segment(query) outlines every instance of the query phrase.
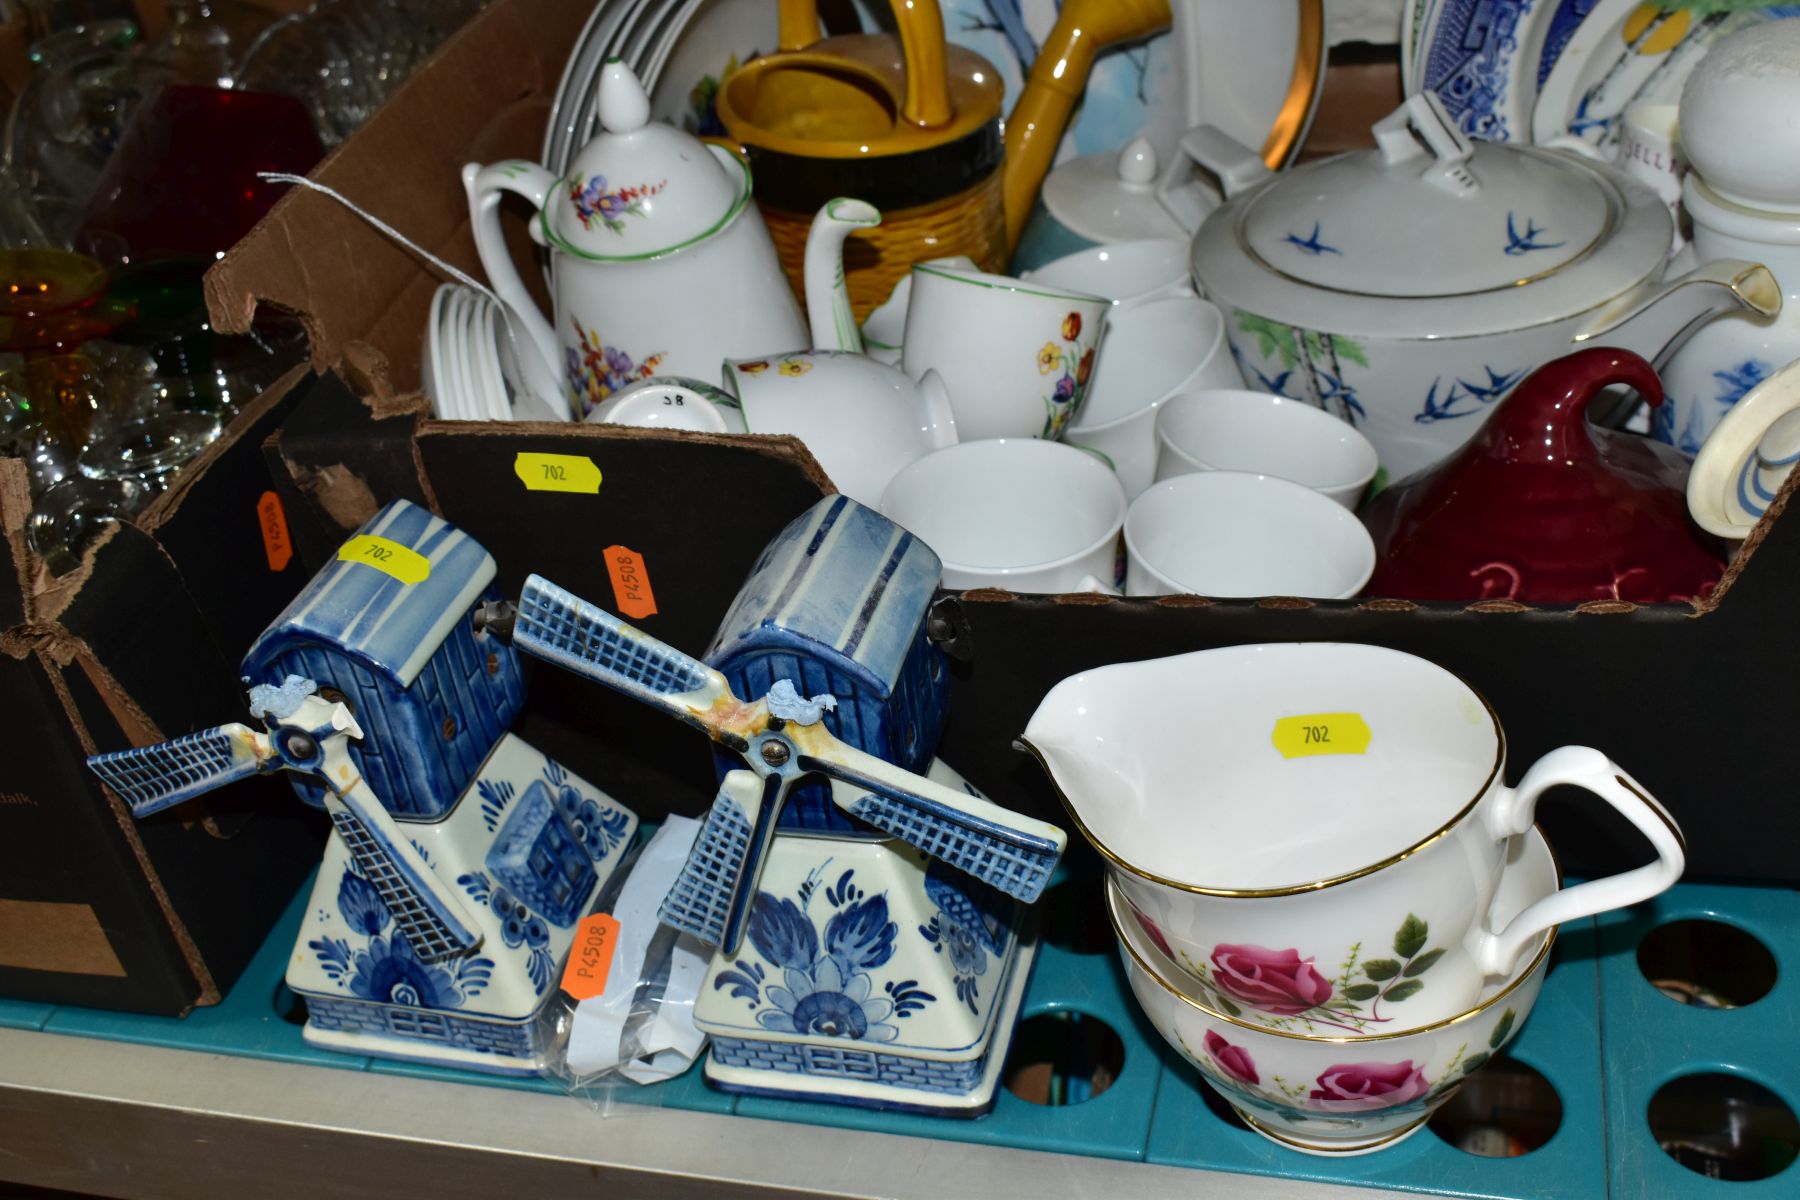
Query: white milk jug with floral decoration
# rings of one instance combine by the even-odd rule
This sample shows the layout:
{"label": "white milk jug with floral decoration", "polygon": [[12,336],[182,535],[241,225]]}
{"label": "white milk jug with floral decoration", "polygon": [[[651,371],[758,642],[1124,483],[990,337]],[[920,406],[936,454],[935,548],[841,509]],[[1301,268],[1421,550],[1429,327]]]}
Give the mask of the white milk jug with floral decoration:
{"label": "white milk jug with floral decoration", "polygon": [[[616,59],[603,67],[597,106],[603,130],[576,157],[565,179],[525,160],[466,166],[463,173],[480,260],[496,291],[523,316],[547,360],[560,365],[577,418],[632,382],[655,374],[688,376],[716,382],[722,360],[805,349],[811,341],[752,196],[749,166],[727,149],[706,144],[668,124],[650,121],[647,93],[630,69]],[[550,250],[555,324],[545,320],[524,287],[500,229],[498,205],[506,191],[523,196],[536,208],[530,235]]]}

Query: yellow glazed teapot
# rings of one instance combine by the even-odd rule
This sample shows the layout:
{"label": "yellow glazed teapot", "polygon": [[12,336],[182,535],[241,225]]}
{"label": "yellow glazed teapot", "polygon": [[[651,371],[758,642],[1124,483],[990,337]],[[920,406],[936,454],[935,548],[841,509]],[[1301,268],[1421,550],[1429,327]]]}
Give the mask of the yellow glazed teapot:
{"label": "yellow glazed teapot", "polygon": [[998,70],[979,54],[947,43],[937,0],[892,0],[898,36],[858,34],[823,38],[815,0],[781,0],[780,51],[743,65],[720,84],[716,111],[730,138],[745,150],[755,170],[755,196],[791,282],[799,285],[809,222],[831,196],[858,195],[882,210],[882,223],[846,245],[844,268],[855,319],[864,319],[917,260],[965,254],[986,271],[1003,271],[1098,53],[1107,45],[1148,35],[1170,24],[1169,0],[1065,0],[1002,134],[999,121],[1003,87]]}

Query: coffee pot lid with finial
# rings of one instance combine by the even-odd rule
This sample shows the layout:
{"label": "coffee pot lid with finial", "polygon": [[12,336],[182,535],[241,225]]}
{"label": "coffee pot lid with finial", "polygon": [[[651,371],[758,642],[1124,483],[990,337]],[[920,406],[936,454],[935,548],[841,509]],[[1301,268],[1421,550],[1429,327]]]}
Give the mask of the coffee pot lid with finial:
{"label": "coffee pot lid with finial", "polygon": [[542,210],[544,238],[554,248],[591,260],[634,261],[672,253],[722,230],[748,204],[751,183],[748,166],[727,150],[709,145],[667,123],[650,120],[650,100],[642,84],[628,66],[616,58],[604,64],[600,77],[597,109],[602,131],[580,151]]}
{"label": "coffee pot lid with finial", "polygon": [[1713,45],[1686,80],[1680,98],[1679,125],[1683,150],[1691,166],[1717,201],[1757,214],[1783,214],[1791,223],[1800,212],[1800,73],[1800,24],[1786,20],[1760,23],[1727,36]]}

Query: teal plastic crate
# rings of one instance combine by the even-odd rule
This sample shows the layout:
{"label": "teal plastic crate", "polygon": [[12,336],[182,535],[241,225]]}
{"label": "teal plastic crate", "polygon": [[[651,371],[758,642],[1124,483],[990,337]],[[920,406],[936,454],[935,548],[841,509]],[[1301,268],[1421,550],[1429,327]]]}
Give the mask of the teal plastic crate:
{"label": "teal plastic crate", "polygon": [[[1652,1136],[1648,1113],[1655,1092],[1672,1081],[1691,1074],[1716,1073],[1748,1079],[1776,1094],[1792,1110],[1800,1113],[1800,893],[1791,890],[1683,885],[1640,907],[1598,918],[1602,1025],[1612,1051],[1606,1064],[1605,1086],[1611,1198],[1637,1200],[1675,1196],[1768,1200],[1800,1196],[1800,1164],[1758,1181],[1727,1181],[1704,1178],[1664,1155]],[[1646,936],[1660,926],[1688,920],[1714,921],[1752,935],[1774,958],[1773,988],[1742,1007],[1722,1010],[1679,1004],[1659,992],[1638,966],[1637,951]]]}
{"label": "teal plastic crate", "polygon": [[[1612,1197],[1616,1200],[1800,1196],[1800,1166],[1751,1184],[1714,1181],[1678,1165],[1659,1149],[1645,1114],[1651,1097],[1668,1080],[1702,1070],[1754,1079],[1793,1106],[1800,1093],[1800,978],[1800,894],[1785,890],[1685,885],[1638,909],[1564,927],[1542,997],[1509,1054],[1544,1075],[1562,1101],[1561,1125],[1545,1145],[1515,1158],[1484,1158],[1455,1148],[1428,1128],[1391,1150],[1344,1160],[1303,1156],[1271,1145],[1236,1122],[1138,1013],[1109,940],[1092,930],[1080,885],[1065,879],[1048,895],[1044,923],[1048,931],[1026,993],[1021,1019],[1072,1013],[1113,1030],[1123,1051],[1110,1087],[1083,1103],[1040,1106],[1002,1090],[992,1114],[979,1120],[943,1119],[805,1102],[723,1095],[704,1086],[697,1068],[643,1098],[670,1107],[981,1144],[1496,1200]],[[0,1001],[0,1025],[496,1087],[555,1092],[556,1081],[512,1079],[312,1050],[303,1043],[298,1005],[281,980],[309,892],[308,885],[223,1004],[174,1019]],[[1717,920],[1751,933],[1769,949],[1778,967],[1775,988],[1747,1008],[1719,1012],[1683,1006],[1658,993],[1639,970],[1635,951],[1645,933],[1683,918]],[[1082,924],[1085,949],[1062,940]]]}

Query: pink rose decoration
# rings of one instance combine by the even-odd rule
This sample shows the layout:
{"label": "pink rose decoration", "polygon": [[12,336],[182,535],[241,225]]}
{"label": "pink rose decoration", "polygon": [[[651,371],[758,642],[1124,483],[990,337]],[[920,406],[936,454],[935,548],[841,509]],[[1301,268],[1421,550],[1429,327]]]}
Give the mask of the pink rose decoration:
{"label": "pink rose decoration", "polygon": [[1174,961],[1175,954],[1167,939],[1153,919],[1143,913],[1133,905],[1132,910],[1141,928],[1150,939],[1164,955]]}
{"label": "pink rose decoration", "polygon": [[1217,1065],[1227,1074],[1245,1084],[1260,1084],[1260,1078],[1249,1052],[1243,1048],[1229,1043],[1216,1032],[1208,1031],[1203,1041],[1204,1048]]}
{"label": "pink rose decoration", "polygon": [[1392,1108],[1420,1098],[1429,1091],[1429,1083],[1410,1059],[1397,1063],[1363,1063],[1334,1065],[1319,1075],[1316,1081],[1319,1086],[1308,1094],[1312,1107],[1333,1112],[1358,1112]]}
{"label": "pink rose decoration", "polygon": [[1216,985],[1234,998],[1264,1011],[1280,1015],[1296,1015],[1325,1003],[1332,995],[1331,983],[1315,970],[1310,959],[1302,960],[1295,949],[1274,950],[1251,945],[1217,944],[1211,956]]}

